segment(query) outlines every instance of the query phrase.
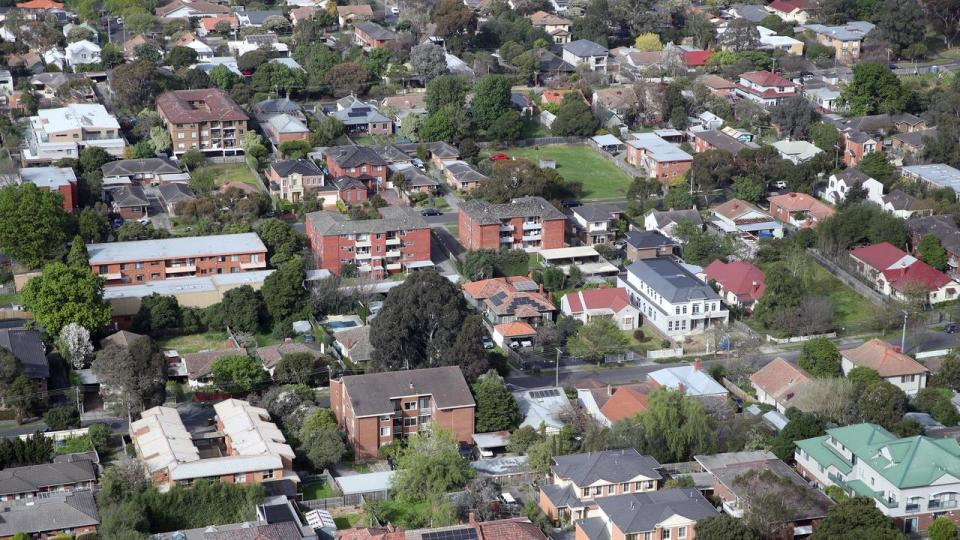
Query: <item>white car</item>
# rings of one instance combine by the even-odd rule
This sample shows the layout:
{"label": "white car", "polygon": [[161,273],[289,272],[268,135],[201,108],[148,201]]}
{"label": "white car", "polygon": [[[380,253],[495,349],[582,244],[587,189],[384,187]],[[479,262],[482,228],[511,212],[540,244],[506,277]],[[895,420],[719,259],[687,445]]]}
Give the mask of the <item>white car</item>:
{"label": "white car", "polygon": [[776,181],[771,184],[777,189],[784,189],[788,188],[786,182],[781,180],[782,181]]}
{"label": "white car", "polygon": [[399,15],[400,11],[399,7],[395,6],[390,8],[390,10],[393,15]]}
{"label": "white car", "polygon": [[150,223],[150,219],[146,217],[144,217],[137,220],[137,222],[141,224],[146,225]]}

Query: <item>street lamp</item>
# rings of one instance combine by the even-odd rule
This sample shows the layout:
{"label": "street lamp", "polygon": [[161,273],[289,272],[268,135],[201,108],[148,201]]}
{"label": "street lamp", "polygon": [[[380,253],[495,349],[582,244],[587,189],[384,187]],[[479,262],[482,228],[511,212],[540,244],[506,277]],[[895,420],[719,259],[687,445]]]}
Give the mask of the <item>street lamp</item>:
{"label": "street lamp", "polygon": [[908,313],[906,310],[902,310],[903,316],[903,321],[902,336],[901,341],[900,352],[905,354],[905,344],[906,332]]}

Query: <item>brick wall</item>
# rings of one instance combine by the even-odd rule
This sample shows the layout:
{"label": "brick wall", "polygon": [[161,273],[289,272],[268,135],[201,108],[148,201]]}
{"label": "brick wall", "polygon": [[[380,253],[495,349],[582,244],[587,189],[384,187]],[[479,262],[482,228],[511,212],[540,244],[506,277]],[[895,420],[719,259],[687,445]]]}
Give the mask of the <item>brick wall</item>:
{"label": "brick wall", "polygon": [[[175,262],[170,259],[148,259],[103,265],[90,265],[95,274],[119,274],[123,276],[122,280],[109,280],[106,286],[115,285],[134,284],[165,279],[169,277],[182,277],[221,274],[246,271],[240,265],[252,263],[254,254],[258,257],[259,267],[250,270],[259,270],[266,267],[266,252],[203,257],[194,257],[195,270],[180,272],[167,272],[167,265]],[[181,260],[181,264],[187,264],[189,260]]]}

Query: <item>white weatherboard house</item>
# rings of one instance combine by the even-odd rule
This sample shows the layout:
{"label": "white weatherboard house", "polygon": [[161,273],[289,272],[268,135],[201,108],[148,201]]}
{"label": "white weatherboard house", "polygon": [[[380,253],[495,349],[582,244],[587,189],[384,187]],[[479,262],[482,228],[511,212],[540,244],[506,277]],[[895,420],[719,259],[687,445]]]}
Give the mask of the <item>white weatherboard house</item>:
{"label": "white weatherboard house", "polygon": [[676,339],[681,339],[686,335],[699,333],[712,325],[726,323],[730,313],[722,307],[720,296],[708,285],[671,258],[659,257],[636,261],[627,268],[627,272],[619,277],[617,286],[626,288],[632,304],[638,307],[646,320],[664,334]]}

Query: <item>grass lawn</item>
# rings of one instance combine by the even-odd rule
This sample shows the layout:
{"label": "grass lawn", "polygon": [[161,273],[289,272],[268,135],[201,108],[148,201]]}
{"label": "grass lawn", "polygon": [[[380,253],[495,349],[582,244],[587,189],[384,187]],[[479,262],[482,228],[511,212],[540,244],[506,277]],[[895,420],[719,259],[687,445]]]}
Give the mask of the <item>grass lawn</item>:
{"label": "grass lawn", "polygon": [[512,157],[524,157],[536,164],[539,159],[556,160],[556,171],[569,181],[577,181],[583,183],[584,199],[607,199],[624,197],[632,181],[629,176],[599,154],[591,147],[584,145],[547,145],[535,147],[509,149],[503,152]]}
{"label": "grass lawn", "polygon": [[311,480],[302,486],[303,490],[304,500],[309,500],[322,499],[336,496],[335,492],[329,484],[324,480]]}
{"label": "grass lawn", "polygon": [[844,329],[844,333],[858,332],[867,329],[866,327],[874,311],[875,307],[871,302],[840,281],[827,270],[810,258],[810,265],[813,277],[812,282],[807,288],[807,293],[829,297],[833,304],[837,326]]}
{"label": "grass lawn", "polygon": [[20,304],[20,297],[19,293],[0,295],[0,305],[13,304]]}
{"label": "grass lawn", "polygon": [[220,332],[212,331],[204,333],[178,336],[163,339],[158,341],[158,347],[162,350],[173,349],[182,354],[218,349],[222,348],[227,336],[226,332]]}
{"label": "grass lawn", "polygon": [[212,171],[215,177],[218,186],[228,182],[240,182],[249,184],[254,186],[261,190],[265,189],[262,181],[254,175],[245,163],[225,163],[221,164],[213,164],[205,165],[202,169]]}
{"label": "grass lawn", "polygon": [[628,348],[633,351],[639,353],[644,353],[651,350],[657,350],[663,348],[663,338],[657,331],[644,320],[644,322],[641,328],[644,334],[644,341],[638,341],[634,336],[634,331],[625,331],[624,334],[628,337],[629,341]]}

